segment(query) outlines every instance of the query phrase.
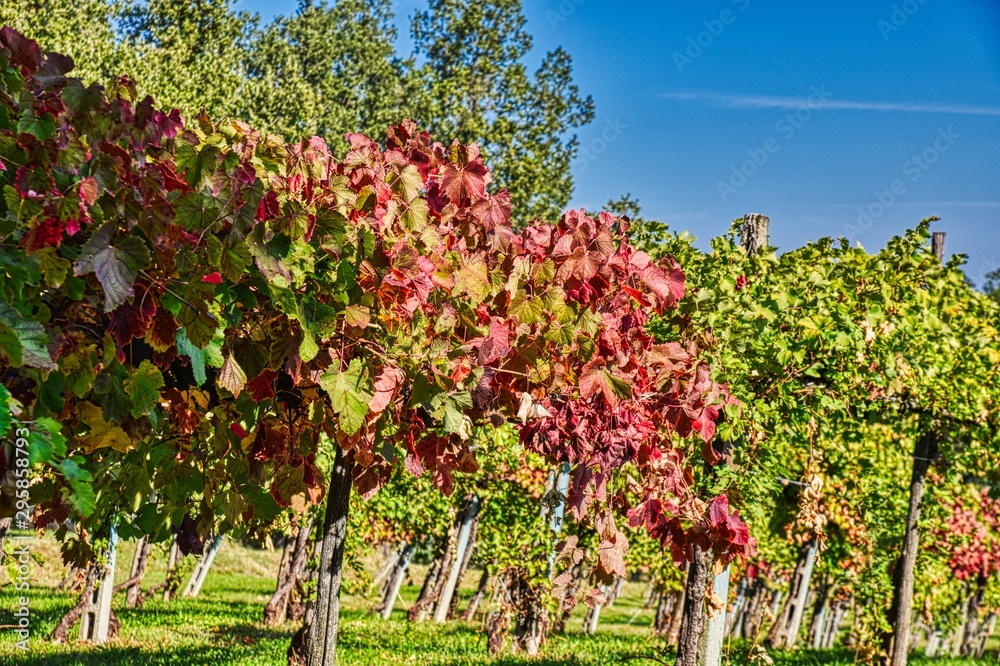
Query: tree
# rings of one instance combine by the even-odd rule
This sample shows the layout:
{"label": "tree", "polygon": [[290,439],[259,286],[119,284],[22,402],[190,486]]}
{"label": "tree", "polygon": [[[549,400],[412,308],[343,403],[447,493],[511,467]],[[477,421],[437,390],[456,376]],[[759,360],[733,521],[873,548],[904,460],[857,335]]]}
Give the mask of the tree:
{"label": "tree", "polygon": [[115,31],[114,21],[119,17],[122,5],[108,0],[10,0],[0,4],[0,25],[8,25],[56,52],[66,54],[74,58],[76,75],[88,83],[110,84],[118,75],[128,71],[132,60],[127,47],[121,43]]}
{"label": "tree", "polygon": [[232,117],[243,113],[248,64],[255,61],[250,49],[257,27],[257,15],[235,10],[233,0],[96,0],[39,2],[35,0],[17,0],[0,6],[0,22],[20,30],[56,52],[69,54],[76,63],[74,73],[88,83],[113,84],[118,76],[127,75],[137,82],[139,94],[151,94],[163,108],[177,107],[186,118],[192,118],[205,108],[215,117]]}
{"label": "tree", "polygon": [[465,0],[431,0],[427,10],[416,12],[412,26],[417,63],[410,73],[412,88],[420,91],[414,102],[414,117],[436,136],[455,137],[464,143],[477,142],[493,169],[497,185],[510,191],[517,222],[523,223],[536,219],[556,219],[568,202],[574,188],[570,167],[577,150],[576,136],[566,134],[590,122],[594,115],[592,98],[582,96],[572,80],[570,56],[560,48],[548,53],[533,76],[529,74],[523,61],[533,44],[526,30],[520,0],[494,0],[482,3]]}
{"label": "tree", "polygon": [[251,58],[250,43],[258,18],[244,11],[235,11],[234,0],[128,0],[121,9],[116,28],[122,47],[131,57],[127,67],[115,64],[115,75],[128,74],[138,83],[140,94],[152,94],[162,108],[179,108],[185,118],[193,118],[203,107],[214,117],[239,117],[248,62]]}
{"label": "tree", "polygon": [[339,153],[346,149],[344,134],[355,132],[378,136],[394,121],[405,116],[410,103],[403,79],[404,64],[396,55],[394,45],[396,36],[390,0],[335,0],[331,4],[302,0],[295,14],[288,17],[281,16],[255,33],[248,61],[248,77],[244,84],[243,117],[262,129],[292,139],[314,135],[321,136]]}
{"label": "tree", "polygon": [[593,103],[573,84],[571,57],[560,48],[548,53],[532,76],[523,62],[531,46],[519,0],[484,3],[448,0],[435,1],[413,18],[415,55],[404,60],[396,52],[392,9],[390,0],[301,0],[295,14],[260,26],[258,15],[236,10],[234,0],[85,0],[81,2],[17,0],[0,8],[1,19],[84,63],[77,71],[87,80],[110,84],[117,75],[128,74],[163,107],[176,107],[190,120],[204,107],[213,118],[238,117],[289,141],[317,134],[339,153],[347,149],[343,136],[357,131],[378,138],[391,123],[410,115],[437,136],[479,144],[495,173],[497,186],[511,191],[519,222],[558,218],[574,190],[570,166],[578,146],[572,130],[593,120]]}
{"label": "tree", "polygon": [[986,275],[986,280],[983,286],[983,291],[995,301],[1000,302],[1000,269],[997,269]]}

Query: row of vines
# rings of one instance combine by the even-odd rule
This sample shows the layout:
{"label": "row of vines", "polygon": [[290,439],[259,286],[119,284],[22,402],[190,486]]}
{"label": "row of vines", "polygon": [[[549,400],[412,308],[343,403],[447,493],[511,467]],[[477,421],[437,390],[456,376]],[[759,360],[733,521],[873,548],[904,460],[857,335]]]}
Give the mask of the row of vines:
{"label": "row of vines", "polygon": [[[369,585],[382,593],[373,610],[389,617],[413,557],[432,562],[409,620],[483,617],[491,653],[512,649],[535,654],[578,602],[587,603],[590,629],[629,578],[646,580],[657,633],[677,649],[677,664],[719,663],[724,636],[749,640],[754,650],[847,642],[866,660],[905,664],[911,647],[980,653],[997,617],[1000,550],[997,500],[998,305],[966,282],[958,258],[943,264],[943,237],[924,223],[874,253],[827,239],[779,255],[768,244],[768,218],[749,214],[703,253],[690,238],[635,215],[570,211],[558,221],[512,226],[510,195],[495,186],[476,145],[439,144],[409,121],[389,128],[383,143],[353,133],[339,157],[318,137],[288,144],[247,125],[159,109],[125,77],[109,90],[70,77],[73,62],[6,28],[0,31],[0,403],[0,435],[0,506],[41,529],[55,525],[65,561],[77,568],[83,587],[80,604],[58,625],[55,638],[65,641],[103,580],[117,539],[140,542],[126,589],[128,604],[140,603],[142,575],[155,544],[170,545],[171,567],[189,554],[205,555],[190,590],[196,593],[222,537],[264,541],[285,534],[275,595],[262,611],[266,622],[302,622],[288,654],[291,663],[334,663],[342,576],[368,551],[382,552],[384,563]],[[461,600],[456,584],[474,566],[480,575],[473,598]],[[19,483],[17,446],[29,449],[32,483]]]}

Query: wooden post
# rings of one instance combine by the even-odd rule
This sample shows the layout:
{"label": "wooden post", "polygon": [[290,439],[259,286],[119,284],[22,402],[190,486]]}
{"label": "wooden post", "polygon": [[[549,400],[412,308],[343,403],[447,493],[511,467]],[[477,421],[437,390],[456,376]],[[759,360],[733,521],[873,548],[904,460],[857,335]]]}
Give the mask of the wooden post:
{"label": "wooden post", "polygon": [[945,249],[945,244],[946,232],[932,232],[932,251],[939,262],[944,263]]}
{"label": "wooden post", "polygon": [[[720,666],[726,625],[726,607],[728,603],[728,587],[731,567],[727,566],[725,570],[712,580],[714,594],[723,600],[723,609],[707,618],[707,624],[704,629],[706,635],[704,639],[699,635],[695,639],[699,646],[697,662],[700,666]],[[769,229],[769,218],[762,214],[752,213],[744,216],[741,232],[741,244],[749,256],[754,256],[763,248],[768,247]],[[697,628],[700,635],[704,619],[688,624],[689,628]],[[704,577],[707,583],[711,576],[711,572],[696,572],[695,579]],[[691,637],[684,638],[683,628],[681,642],[690,645]],[[698,603],[703,603],[704,589],[697,598]],[[704,560],[711,567],[711,555]],[[679,654],[678,665],[680,666],[682,656]],[[688,588],[688,596],[692,595],[692,590]],[[686,603],[685,612],[691,605]],[[699,562],[697,555],[694,562]]]}
{"label": "wooden post", "polygon": [[167,568],[167,579],[164,585],[163,601],[170,601],[176,592],[178,584],[174,576],[176,567],[178,566],[183,556],[180,550],[176,535],[172,542],[169,550]]}
{"label": "wooden post", "polygon": [[294,600],[294,593],[301,583],[306,581],[310,548],[310,538],[313,532],[314,521],[311,516],[287,538],[277,578],[275,591],[264,608],[264,620],[267,625],[276,626],[290,619],[295,620],[301,619],[304,611],[305,599]]}
{"label": "wooden post", "polygon": [[570,479],[570,467],[569,463],[564,463],[558,475],[556,487],[561,497],[560,501],[553,511],[551,526],[552,531],[557,534],[561,533],[563,523],[565,515],[566,498],[568,494]]}
{"label": "wooden post", "polygon": [[221,534],[215,537],[208,550],[203,556],[195,568],[183,592],[183,596],[188,597],[196,597],[198,596],[222,542],[223,538]]}
{"label": "wooden post", "polygon": [[781,620],[785,621],[783,627],[779,627],[775,637],[774,646],[782,648],[791,648],[795,646],[806,604],[816,555],[818,548],[818,540],[812,539],[802,551],[790,593],[795,595],[789,599],[789,605]]}
{"label": "wooden post", "polygon": [[758,630],[762,621],[764,606],[767,602],[768,591],[762,575],[758,574],[748,590],[746,606],[744,610],[740,629],[734,632],[734,637],[741,637],[752,641],[758,634]]}
{"label": "wooden post", "polygon": [[451,554],[450,537],[449,542],[437,555],[429,567],[417,599],[407,611],[408,621],[415,622],[423,621],[426,616],[426,609],[435,599],[439,589],[445,584],[441,580],[450,564]]}
{"label": "wooden post", "polygon": [[404,547],[392,576],[388,583],[386,596],[384,600],[381,615],[383,619],[388,620],[390,617],[404,580],[406,571],[411,560],[414,549],[412,544],[407,543]]}
{"label": "wooden post", "polygon": [[744,216],[741,232],[741,245],[746,251],[748,255],[752,256],[758,253],[760,249],[768,246],[769,240],[769,218],[764,215],[756,213],[751,213]]}
{"label": "wooden post", "polygon": [[[570,463],[563,463],[550,479],[550,483],[558,492],[560,496],[559,502],[553,507],[550,522],[550,528],[554,535],[558,536],[561,532],[565,514],[565,503],[569,488],[570,474]],[[553,539],[553,547],[549,553],[548,578],[552,579],[555,573],[555,539]]]}
{"label": "wooden post", "polygon": [[141,597],[141,581],[148,565],[148,561],[152,545],[148,536],[143,536],[136,545],[136,549],[130,571],[129,579],[138,579],[135,583],[126,588],[126,607],[133,608],[137,606]]}
{"label": "wooden post", "polygon": [[979,618],[979,611],[985,595],[988,579],[981,571],[977,577],[975,589],[968,599],[964,613],[964,624],[962,636],[959,644],[960,648],[960,656],[967,657],[973,656],[978,644]]}
{"label": "wooden post", "polygon": [[822,585],[816,601],[811,629],[808,638],[812,649],[820,649],[822,645],[825,625],[827,620],[828,610],[828,602],[831,585],[827,583]]}
{"label": "wooden post", "polygon": [[680,634],[684,617],[684,612],[686,596],[686,587],[683,587],[677,595],[671,614],[669,624],[667,628],[666,636],[668,644],[676,648],[679,644]]}
{"label": "wooden post", "polygon": [[[378,571],[374,577],[371,584],[372,588],[381,586],[392,573],[398,564],[400,558],[405,547],[405,544],[399,548],[393,549],[384,559]],[[390,544],[383,544],[386,548],[391,547]]]}
{"label": "wooden post", "polygon": [[703,656],[700,662],[701,666],[720,666],[722,662],[723,647],[725,635],[729,585],[731,565],[727,565],[723,572],[715,576],[713,582],[713,595],[722,600],[722,608],[709,617],[707,630],[705,632]]}
{"label": "wooden post", "polygon": [[476,591],[470,600],[461,618],[464,621],[470,621],[474,620],[489,587],[491,582],[488,567],[484,566]]}
{"label": "wooden post", "polygon": [[926,657],[933,658],[937,656],[937,652],[941,642],[941,631],[937,629],[934,629],[928,632],[928,637],[924,652]]}
{"label": "wooden post", "polygon": [[609,586],[607,598],[607,607],[612,607],[617,599],[624,593],[624,589],[626,582],[626,578],[623,576],[617,576],[613,585]]}
{"label": "wooden post", "polygon": [[982,658],[987,646],[988,640],[995,630],[997,622],[997,612],[991,612],[981,627],[979,633],[979,638],[974,657],[978,659]]}
{"label": "wooden post", "polygon": [[[601,604],[596,604],[586,615],[584,627],[584,633],[590,635],[595,634],[598,627],[602,606]],[[602,586],[602,591],[606,591],[606,586]]]}
{"label": "wooden post", "polygon": [[[939,449],[939,436],[932,422],[925,426],[927,430],[917,440],[914,446],[909,503],[903,549],[894,578],[894,590],[891,621],[892,629],[891,641],[892,645],[888,662],[889,666],[907,666],[913,595],[915,584],[915,568],[919,545],[919,523],[926,476],[931,461],[937,457]],[[934,232],[932,238],[932,251],[939,261],[944,261],[945,232]]]}
{"label": "wooden post", "polygon": [[479,510],[479,498],[474,494],[464,508],[461,526],[459,530],[456,552],[445,584],[435,610],[434,620],[441,623],[446,621],[452,598],[456,590],[466,552],[469,545],[469,537],[473,522]]}
{"label": "wooden post", "polygon": [[726,636],[733,639],[738,639],[742,637],[742,617],[746,609],[749,586],[748,578],[744,575],[737,589],[736,598],[730,611],[727,615],[726,628]]}
{"label": "wooden post", "polygon": [[828,649],[833,648],[842,622],[850,604],[846,603],[837,603],[834,607],[832,616],[827,623],[827,627],[825,631],[825,638],[822,647]]}
{"label": "wooden post", "polygon": [[347,527],[354,460],[352,454],[338,447],[334,466],[331,477],[324,523],[324,530],[318,576],[317,596],[312,623],[308,630],[307,647],[307,666],[328,666],[336,663],[336,650],[340,603],[340,592],[342,577],[343,558]]}
{"label": "wooden post", "polygon": [[119,537],[113,524],[110,533],[107,562],[103,575],[94,589],[88,606],[82,615],[80,635],[81,639],[91,641],[97,644],[104,644],[108,639],[114,583],[117,549]]}

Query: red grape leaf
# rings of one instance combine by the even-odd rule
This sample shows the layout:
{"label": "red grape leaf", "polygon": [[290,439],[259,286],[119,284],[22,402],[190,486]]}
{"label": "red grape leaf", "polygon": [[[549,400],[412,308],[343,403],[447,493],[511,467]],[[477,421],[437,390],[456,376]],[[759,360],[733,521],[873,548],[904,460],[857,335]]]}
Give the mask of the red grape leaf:
{"label": "red grape leaf", "polygon": [[404,381],[405,377],[402,371],[395,367],[385,367],[381,371],[374,383],[374,394],[369,403],[369,408],[372,413],[380,413],[391,403],[397,391]]}
{"label": "red grape leaf", "polygon": [[617,406],[620,398],[631,397],[631,388],[629,382],[625,379],[617,376],[605,366],[602,359],[596,359],[585,366],[579,380],[579,387],[581,396],[586,399],[600,393],[604,395],[605,399],[612,408]]}
{"label": "red grape leaf", "polygon": [[275,398],[274,381],[279,373],[270,369],[265,369],[246,384],[246,389],[256,403],[268,398]]}
{"label": "red grape leaf", "polygon": [[685,274],[678,265],[674,264],[668,274],[659,266],[651,265],[647,266],[642,272],[642,280],[657,297],[662,307],[669,307],[685,296],[686,291],[685,284]]}

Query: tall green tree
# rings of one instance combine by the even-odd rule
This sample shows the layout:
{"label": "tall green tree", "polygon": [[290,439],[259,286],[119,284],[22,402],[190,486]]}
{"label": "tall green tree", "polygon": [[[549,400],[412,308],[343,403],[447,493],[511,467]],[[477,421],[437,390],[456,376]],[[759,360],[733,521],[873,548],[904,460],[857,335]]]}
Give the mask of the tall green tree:
{"label": "tall green tree", "polygon": [[236,11],[233,0],[129,0],[119,11],[118,32],[123,47],[131,57],[119,74],[128,73],[139,83],[141,93],[153,94],[159,107],[176,107],[189,118],[204,108],[214,117],[233,117],[242,110],[241,95],[246,76],[247,62],[250,56],[250,42],[259,18],[245,11]]}
{"label": "tall green tree", "polygon": [[255,38],[248,66],[244,116],[255,125],[293,140],[302,136],[321,135],[339,151],[346,147],[344,133],[361,131],[376,137],[382,136],[389,125],[405,116],[403,64],[396,55],[394,41],[396,37],[390,0],[336,0],[332,3],[301,0],[296,13],[289,17],[280,16],[261,30]]}
{"label": "tall green tree", "polygon": [[569,132],[593,120],[594,106],[591,97],[583,97],[572,77],[572,58],[560,48],[548,53],[533,76],[529,73],[523,59],[533,46],[519,0],[495,0],[483,3],[466,0],[430,0],[428,10],[415,13],[412,26],[417,62],[411,73],[413,88],[423,91],[414,102],[414,117],[436,137],[455,137],[464,142],[477,142],[491,164],[497,185],[510,190],[515,217],[522,222],[536,218],[555,219],[566,206],[574,188],[570,167],[578,146],[577,138]]}
{"label": "tall green tree", "polygon": [[378,139],[389,125],[410,116],[443,141],[476,142],[494,167],[494,187],[510,191],[516,220],[557,219],[574,191],[571,164],[579,146],[573,130],[593,120],[594,106],[573,81],[571,57],[562,48],[549,52],[533,74],[523,61],[533,46],[519,0],[498,0],[476,3],[466,0],[430,0],[426,10],[415,12],[412,25],[415,53],[404,59],[397,52],[391,0],[301,0],[295,13],[262,25],[257,15],[237,10],[235,0],[10,0],[0,5],[0,21],[22,31],[48,49],[73,55],[80,78],[107,84],[125,73],[138,83],[140,94],[151,94],[161,108],[176,107],[189,119],[205,108],[212,118],[237,117],[289,140],[318,134],[340,153],[345,147],[344,134],[361,131]]}
{"label": "tall green tree", "polygon": [[1000,302],[1000,268],[992,271],[985,276],[985,281],[983,287],[983,291],[995,301]]}
{"label": "tall green tree", "polygon": [[115,33],[113,23],[121,8],[117,3],[100,0],[4,0],[0,5],[0,25],[8,25],[38,42],[47,50],[70,55],[75,61],[74,75],[89,83],[95,82],[108,83],[118,74],[125,73],[121,68],[129,59]]}
{"label": "tall green tree", "polygon": [[111,83],[119,76],[127,75],[137,82],[140,93],[153,95],[159,107],[177,107],[186,117],[194,117],[203,107],[214,117],[233,116],[243,110],[243,95],[251,53],[251,37],[257,31],[258,15],[236,11],[233,0],[13,0],[0,4],[0,24],[9,25],[35,40],[45,49],[73,56],[75,66],[73,74],[88,82]]}

